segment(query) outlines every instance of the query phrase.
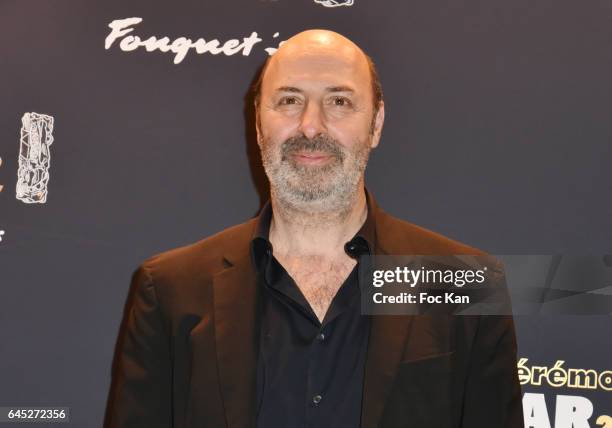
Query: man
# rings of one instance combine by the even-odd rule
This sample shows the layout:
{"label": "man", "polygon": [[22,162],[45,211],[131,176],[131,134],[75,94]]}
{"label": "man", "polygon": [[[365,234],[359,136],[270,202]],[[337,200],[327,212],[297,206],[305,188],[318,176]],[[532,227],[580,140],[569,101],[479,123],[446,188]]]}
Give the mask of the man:
{"label": "man", "polygon": [[115,384],[110,400],[109,428],[206,427],[464,427],[523,427],[519,388],[516,372],[516,345],[512,317],[470,316],[446,317],[361,315],[358,280],[361,254],[484,254],[477,250],[385,214],[364,186],[364,173],[370,150],[378,146],[384,121],[384,101],[373,63],[353,42],[331,31],[309,30],[292,37],[267,61],[257,87],[256,104],[258,142],[272,197],[258,217],[199,242],[152,257],[141,265],[134,277],[134,295],[118,347]]}

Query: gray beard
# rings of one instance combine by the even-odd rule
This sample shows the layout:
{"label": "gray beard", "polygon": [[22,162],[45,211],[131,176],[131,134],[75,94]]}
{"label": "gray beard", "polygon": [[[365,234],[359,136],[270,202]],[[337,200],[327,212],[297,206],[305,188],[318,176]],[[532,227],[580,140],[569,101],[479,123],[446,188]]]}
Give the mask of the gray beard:
{"label": "gray beard", "polygon": [[[326,135],[321,135],[310,140],[303,136],[289,138],[281,146],[279,152],[274,152],[265,138],[262,145],[262,163],[271,185],[271,193],[281,209],[288,212],[308,214],[334,214],[339,215],[348,214],[357,196],[359,182],[363,176],[368,160],[370,151],[369,140],[350,150],[340,145],[337,141]],[[299,151],[322,152],[333,158],[323,166],[303,165],[296,162],[293,155]]]}

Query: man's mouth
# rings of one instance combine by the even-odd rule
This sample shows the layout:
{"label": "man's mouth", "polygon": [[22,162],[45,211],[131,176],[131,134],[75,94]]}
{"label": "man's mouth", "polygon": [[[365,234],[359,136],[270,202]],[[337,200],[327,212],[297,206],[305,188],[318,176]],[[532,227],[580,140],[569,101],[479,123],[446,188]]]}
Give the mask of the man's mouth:
{"label": "man's mouth", "polygon": [[325,163],[330,160],[332,156],[326,153],[322,152],[298,152],[293,154],[293,158],[298,162],[303,164],[314,165],[321,164]]}

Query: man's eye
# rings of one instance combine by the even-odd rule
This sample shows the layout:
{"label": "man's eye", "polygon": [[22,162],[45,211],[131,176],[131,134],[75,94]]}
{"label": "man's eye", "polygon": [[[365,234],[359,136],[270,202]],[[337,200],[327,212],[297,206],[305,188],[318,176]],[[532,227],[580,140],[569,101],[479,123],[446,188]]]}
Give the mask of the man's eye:
{"label": "man's eye", "polygon": [[347,107],[351,105],[350,100],[344,97],[334,97],[332,100],[332,102],[334,106],[343,107]]}
{"label": "man's eye", "polygon": [[283,97],[279,102],[280,105],[294,105],[298,103],[298,102],[297,98],[293,97]]}

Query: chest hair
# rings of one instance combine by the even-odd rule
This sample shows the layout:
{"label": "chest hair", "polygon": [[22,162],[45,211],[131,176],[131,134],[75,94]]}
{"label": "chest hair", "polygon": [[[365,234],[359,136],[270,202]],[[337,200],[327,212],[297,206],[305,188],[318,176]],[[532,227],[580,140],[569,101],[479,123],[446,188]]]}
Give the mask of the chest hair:
{"label": "chest hair", "polygon": [[274,255],[287,271],[298,287],[317,316],[320,321],[322,321],[335,295],[354,267],[357,261],[346,255],[331,259],[319,256],[301,256],[295,257]]}

